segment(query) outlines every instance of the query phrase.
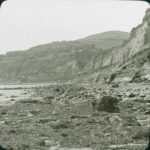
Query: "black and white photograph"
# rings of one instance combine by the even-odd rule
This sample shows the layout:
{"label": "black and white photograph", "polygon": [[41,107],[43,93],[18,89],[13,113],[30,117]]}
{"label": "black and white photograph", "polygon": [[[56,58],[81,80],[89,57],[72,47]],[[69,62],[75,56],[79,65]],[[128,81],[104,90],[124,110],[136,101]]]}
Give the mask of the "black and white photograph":
{"label": "black and white photograph", "polygon": [[115,0],[2,0],[0,3],[0,150],[150,150],[150,7],[149,3],[145,1]]}

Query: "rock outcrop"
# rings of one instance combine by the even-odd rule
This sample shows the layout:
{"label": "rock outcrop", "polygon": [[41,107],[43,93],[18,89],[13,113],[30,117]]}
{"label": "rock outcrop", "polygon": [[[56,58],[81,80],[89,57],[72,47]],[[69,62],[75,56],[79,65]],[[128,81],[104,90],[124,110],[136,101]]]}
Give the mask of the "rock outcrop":
{"label": "rock outcrop", "polygon": [[129,39],[124,42],[121,46],[114,48],[111,49],[108,53],[104,53],[104,55],[99,55],[96,60],[95,66],[95,70],[100,69],[104,67],[107,69],[106,67],[109,66],[116,65],[118,66],[126,62],[133,57],[138,54],[142,52],[146,49],[150,48],[150,9],[148,9],[145,14],[145,16],[142,23],[135,28],[133,28],[130,34],[130,35]]}

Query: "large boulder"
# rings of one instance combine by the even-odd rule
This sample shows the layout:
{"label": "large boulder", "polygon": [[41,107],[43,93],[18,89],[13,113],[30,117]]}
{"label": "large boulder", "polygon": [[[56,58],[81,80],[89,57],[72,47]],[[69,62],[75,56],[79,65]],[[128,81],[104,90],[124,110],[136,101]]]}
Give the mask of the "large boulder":
{"label": "large boulder", "polygon": [[98,111],[103,111],[111,113],[115,113],[119,112],[119,108],[117,104],[118,104],[119,100],[118,102],[118,99],[111,96],[103,96],[99,102],[97,102],[93,101],[92,104],[93,108],[97,110]]}

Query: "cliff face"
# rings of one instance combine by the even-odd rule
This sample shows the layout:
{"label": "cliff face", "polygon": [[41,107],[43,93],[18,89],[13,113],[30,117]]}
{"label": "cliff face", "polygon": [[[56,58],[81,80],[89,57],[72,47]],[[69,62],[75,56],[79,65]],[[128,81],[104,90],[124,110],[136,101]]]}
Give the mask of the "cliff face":
{"label": "cliff face", "polygon": [[[114,64],[121,64],[123,63],[140,51],[141,51],[147,47],[150,43],[150,10],[149,8],[146,12],[145,16],[143,20],[142,24],[141,24],[137,27],[132,29],[129,39],[122,44],[121,46],[114,48],[113,49],[109,51],[110,52],[103,55],[105,56],[100,56],[97,58],[97,63],[100,63],[96,65],[96,69],[98,67],[103,67],[108,66]],[[98,62],[98,60],[99,60],[101,61]]]}
{"label": "cliff face", "polygon": [[[118,82],[122,81],[139,82],[146,81],[150,81],[150,66],[149,68],[150,62],[150,10],[149,8],[146,12],[144,19],[143,17],[143,22],[136,28],[131,31],[130,37],[128,41],[120,50],[116,55],[117,56],[114,62],[114,64],[117,63],[118,67],[115,68],[118,68],[114,72],[116,76],[116,79],[114,79]],[[118,51],[113,51],[116,52]]]}
{"label": "cliff face", "polygon": [[[59,81],[77,80],[81,81],[94,80],[99,81],[100,78],[112,73],[117,67],[115,66],[120,66],[127,62],[135,56],[149,48],[150,44],[150,8],[146,12],[142,23],[131,31],[129,38],[127,33],[123,32],[113,31],[92,36],[87,37],[87,38],[75,41],[54,42],[54,43],[34,47],[26,51],[15,52],[11,52],[0,56],[0,77],[1,81],[11,81],[34,82]],[[121,45],[121,41],[123,42]]]}
{"label": "cliff face", "polygon": [[[139,55],[144,51],[149,49],[150,45],[150,9],[148,9],[145,14],[144,19],[143,17],[143,22],[135,28],[133,28],[130,34],[130,37],[121,45],[117,47],[111,49],[106,52],[106,51],[97,57],[95,61],[94,68],[94,70],[98,73],[95,73],[95,78],[98,78],[106,76],[110,74],[116,70],[121,69],[117,66],[121,66],[129,60],[131,61],[133,57],[134,57],[139,54]],[[131,72],[132,68],[129,72]],[[135,67],[136,69],[136,66]]]}

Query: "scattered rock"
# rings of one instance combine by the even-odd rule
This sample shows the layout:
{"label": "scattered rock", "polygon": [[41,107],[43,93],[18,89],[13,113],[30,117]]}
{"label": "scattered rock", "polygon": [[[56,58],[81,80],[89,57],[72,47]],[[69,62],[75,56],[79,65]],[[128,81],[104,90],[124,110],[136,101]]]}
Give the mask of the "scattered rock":
{"label": "scattered rock", "polygon": [[115,115],[114,115],[110,117],[109,120],[110,124],[117,127],[117,126],[122,125],[122,120],[119,116]]}
{"label": "scattered rock", "polygon": [[[1,107],[0,112],[0,125],[1,129],[0,131],[2,143],[8,147],[6,140],[7,139],[12,147],[14,146],[13,150],[31,150],[35,149],[40,150],[79,150],[93,150],[92,146],[96,150],[103,150],[108,149],[108,144],[110,150],[133,150],[137,149],[142,150],[144,147],[132,144],[128,144],[125,148],[126,143],[146,143],[148,138],[147,130],[148,132],[147,124],[149,113],[149,104],[148,102],[150,95],[149,89],[136,87],[132,88],[132,82],[131,85],[125,87],[121,85],[119,88],[112,88],[110,84],[105,87],[86,88],[82,88],[78,85],[62,85],[55,87],[55,86],[47,88],[40,88],[39,95],[34,94],[35,96],[30,99],[26,99],[22,101],[17,102],[13,105],[5,107]],[[25,141],[29,147],[23,146],[21,144]],[[60,142],[60,144],[54,143],[52,139]],[[120,143],[124,143],[124,145],[119,145]],[[58,115],[51,115],[55,113]],[[14,140],[11,140],[13,136]]]}
{"label": "scattered rock", "polygon": [[137,119],[140,125],[144,127],[148,127],[147,128],[149,127],[149,123],[150,117],[149,115],[140,115],[142,116],[138,116]]}
{"label": "scattered rock", "polygon": [[119,83],[115,83],[117,84],[112,84],[112,88],[118,88],[119,87]]}
{"label": "scattered rock", "polygon": [[59,129],[65,129],[69,127],[69,123],[59,120],[51,122],[50,126],[54,129],[58,130]]}
{"label": "scattered rock", "polygon": [[143,115],[147,115],[150,114],[150,110],[145,111],[145,114]]}
{"label": "scattered rock", "polygon": [[110,150],[138,150],[136,149],[140,150],[144,150],[145,149],[147,145],[145,144],[126,144],[122,145],[112,145],[108,147],[109,149]]}
{"label": "scattered rock", "polygon": [[47,123],[51,121],[51,118],[41,118],[41,120],[40,118],[38,122],[43,124]]}
{"label": "scattered rock", "polygon": [[136,95],[132,93],[130,93],[128,97],[131,98],[135,97]]}
{"label": "scattered rock", "polygon": [[13,95],[11,95],[11,98],[15,98],[19,96]]}

